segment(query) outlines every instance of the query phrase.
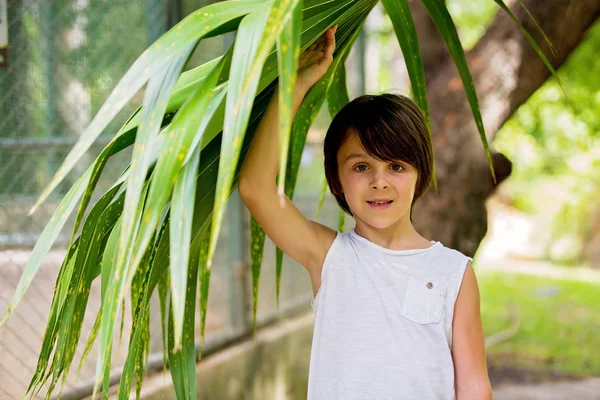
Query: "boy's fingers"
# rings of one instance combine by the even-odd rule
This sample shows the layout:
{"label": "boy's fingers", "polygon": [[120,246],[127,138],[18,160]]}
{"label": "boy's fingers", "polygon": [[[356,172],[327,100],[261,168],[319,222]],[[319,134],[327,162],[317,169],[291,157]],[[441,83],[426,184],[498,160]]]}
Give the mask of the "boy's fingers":
{"label": "boy's fingers", "polygon": [[322,59],[329,51],[329,46],[334,45],[333,49],[331,52],[332,54],[335,49],[335,36],[334,34],[337,29],[337,24],[332,27],[328,29],[325,33],[309,46],[305,51],[301,53],[301,58],[310,60],[313,59],[318,60]]}

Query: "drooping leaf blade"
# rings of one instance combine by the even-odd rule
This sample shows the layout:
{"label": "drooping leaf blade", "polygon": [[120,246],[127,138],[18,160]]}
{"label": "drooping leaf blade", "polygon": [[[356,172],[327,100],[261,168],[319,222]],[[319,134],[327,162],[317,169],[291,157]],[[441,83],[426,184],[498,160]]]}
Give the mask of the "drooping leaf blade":
{"label": "drooping leaf blade", "polygon": [[75,207],[85,188],[84,183],[91,176],[92,170],[88,169],[81,178],[78,179],[65,196],[44,229],[32,251],[19,282],[9,303],[5,314],[3,318],[0,322],[0,326],[4,325],[16,306],[21,300],[35,275],[37,274],[43,258],[48,252],[56,239],[69,216]]}
{"label": "drooping leaf blade", "polygon": [[[146,183],[146,176],[152,160],[152,143],[158,134],[170,94],[181,71],[195,47],[196,43],[191,43],[184,47],[182,51],[160,68],[156,72],[151,78],[145,93],[144,102],[135,141],[121,224],[114,268],[114,275],[111,279],[107,289],[109,294],[107,300],[101,307],[109,307],[102,313],[112,316],[116,314],[116,308],[122,302],[123,284],[123,272],[132,253],[131,248],[135,239],[136,226],[139,220],[140,205],[143,201],[141,194],[142,188]],[[114,323],[114,318],[105,318],[101,324],[101,343],[112,344],[112,327]],[[105,351],[106,345],[99,349],[98,358],[96,388],[99,383],[100,371],[104,372],[107,365],[107,359],[111,355]]]}
{"label": "drooping leaf blade", "polygon": [[317,221],[319,220],[322,208],[328,188],[328,183],[326,177],[324,176],[322,180],[319,199],[317,204],[317,208],[316,213],[314,218],[316,222]]}
{"label": "drooping leaf blade", "polygon": [[[195,313],[198,264],[190,261],[188,271],[187,287],[185,291],[185,308],[183,328],[183,337],[181,348],[177,352],[173,351],[168,351],[170,370],[174,385],[175,390],[178,399],[192,400],[196,398],[196,385],[195,364],[196,360],[195,339]],[[170,350],[175,347],[175,337],[173,313],[174,310],[172,306],[169,318],[168,342]]]}
{"label": "drooping leaf blade", "polygon": [[143,367],[143,359],[145,346],[148,339],[147,324],[150,308],[150,298],[154,288],[149,285],[150,277],[155,266],[155,259],[158,246],[166,230],[167,223],[164,221],[156,237],[152,242],[139,268],[136,272],[137,284],[135,287],[132,283],[132,297],[133,313],[131,334],[128,349],[128,353],[121,378],[117,395],[119,399],[128,399],[131,386],[134,374],[136,375],[136,398],[139,397],[138,393],[141,386]]}
{"label": "drooping leaf blade", "polygon": [[[99,200],[91,211],[87,218],[81,235],[77,240],[78,249],[74,254],[69,266],[69,273],[61,276],[57,285],[58,301],[52,303],[50,314],[61,316],[55,320],[51,317],[46,330],[43,347],[39,358],[35,376],[32,380],[28,391],[35,391],[36,386],[40,386],[52,375],[52,380],[48,389],[48,395],[53,391],[62,374],[63,383],[72,362],[76,346],[80,334],[91,285],[90,275],[93,271],[93,267],[101,251],[106,231],[111,230],[103,222],[102,216],[118,191],[123,182],[118,182]],[[54,350],[51,370],[46,373],[46,365],[53,346]],[[51,347],[47,347],[51,343]]]}
{"label": "drooping leaf blade", "polygon": [[[261,87],[265,87],[270,84],[274,76],[267,68],[260,80],[259,85],[258,84],[259,90]],[[219,131],[214,129],[218,129],[216,128],[212,128],[209,130],[207,129],[212,136],[208,136],[207,135],[206,140],[203,144],[208,142],[210,137],[211,141],[213,138],[217,138]],[[157,265],[161,264],[161,267],[166,266],[166,264],[164,264],[164,258],[163,261],[157,261]],[[273,69],[274,63],[269,63],[271,64],[267,64],[267,66],[271,65],[271,71],[275,70]],[[211,189],[214,196],[214,185],[213,187],[208,189],[210,193]],[[210,207],[206,205],[208,203],[202,203],[204,204],[200,207],[202,208],[206,207]],[[200,214],[206,215],[207,214],[202,214],[206,212],[202,210]],[[210,196],[210,194],[208,196],[204,197],[204,199],[208,199]],[[194,232],[194,236],[196,235],[196,231],[194,230],[197,228],[193,228]],[[165,130],[164,132],[170,132],[169,130]],[[233,181],[235,185],[235,176],[233,180]],[[198,191],[202,191],[204,189],[198,189]],[[114,229],[119,229],[116,225]],[[303,34],[303,38],[307,36]],[[164,274],[163,274],[162,276],[169,276]],[[218,126],[218,121],[217,124],[213,126]],[[249,131],[251,131],[251,129],[249,126]],[[166,248],[168,249],[168,243]],[[199,181],[198,180],[200,186],[200,181],[199,179]],[[201,185],[203,188],[204,186],[205,185]],[[242,155],[243,153],[243,148],[242,150]],[[218,157],[216,159],[218,162]],[[203,200],[203,202],[206,201],[206,200]],[[255,105],[259,103],[257,101],[257,103]],[[255,114],[253,111],[253,115]],[[212,209],[211,205],[210,208]],[[273,55],[273,54],[274,53],[270,54]],[[246,142],[247,141],[243,142],[246,143]],[[164,123],[164,118],[163,121]],[[217,120],[216,118],[215,121]]]}
{"label": "drooping leaf blade", "polygon": [[339,210],[338,221],[338,225],[337,230],[340,232],[344,232],[345,228],[345,220],[346,214],[344,210],[340,208]]}
{"label": "drooping leaf blade", "polygon": [[456,28],[445,3],[438,0],[421,0],[427,9],[432,19],[445,42],[462,80],[463,84],[470,107],[484,147],[493,181],[496,182],[495,172],[487,139],[472,77],[469,69],[461,42],[460,42]]}
{"label": "drooping leaf blade", "polygon": [[[107,385],[109,384],[111,356],[112,350],[113,329],[117,315],[118,306],[123,300],[116,297],[117,288],[120,284],[120,275],[117,269],[118,252],[120,232],[122,228],[122,213],[116,222],[107,242],[107,247],[103,255],[101,272],[102,276],[101,288],[102,308],[101,312],[106,317],[102,318],[100,330],[100,340],[96,365],[97,374],[92,397],[95,398],[101,379],[103,379],[103,392],[107,393]],[[134,229],[137,229],[140,224],[149,186],[147,180],[142,188],[138,205],[134,219]],[[124,207],[124,200],[113,205],[116,207]]]}
{"label": "drooping leaf blade", "polygon": [[287,166],[287,157],[291,131],[294,96],[298,66],[298,60],[300,52],[300,38],[302,18],[302,1],[298,1],[297,5],[292,11],[292,15],[289,23],[285,25],[277,39],[277,52],[279,77],[278,90],[279,126],[280,162],[278,180],[279,194],[283,197],[285,186],[285,178]]}
{"label": "drooping leaf blade", "polygon": [[[334,59],[327,72],[308,92],[299,108],[292,128],[291,143],[289,147],[288,167],[289,173],[286,180],[285,193],[289,199],[293,199],[296,182],[301,160],[305,145],[308,131],[333,85],[335,77],[339,68],[343,68],[347,56],[352,45],[358,36],[359,30],[357,28],[347,40],[341,40],[337,50],[337,58],[334,52]],[[276,249],[276,293],[277,305],[279,308],[279,295],[283,258],[283,254],[280,249]],[[354,22],[360,26],[364,21],[368,12],[367,8],[363,15]],[[347,34],[348,31],[342,25],[340,35]]]}
{"label": "drooping leaf blade", "polygon": [[[564,93],[564,88],[560,79],[556,71],[550,62],[544,54],[536,42],[528,31],[516,17],[508,7],[503,0],[494,0],[497,5],[505,12],[509,15],[512,20],[516,23],[518,27],[529,42],[545,65],[550,71],[563,91]],[[536,20],[522,1],[523,0],[519,0],[520,3],[534,23],[547,43],[552,54],[555,55],[555,50],[549,39]]]}
{"label": "drooping leaf blade", "polygon": [[[175,182],[175,178],[180,170],[199,123],[195,117],[204,109],[216,82],[224,62],[223,58],[195,92],[174,117],[169,127],[169,134],[165,136],[165,141],[155,168],[151,177],[152,181],[143,217],[140,221],[140,226],[131,230],[136,233],[136,237],[124,236],[128,239],[124,251],[128,254],[118,253],[115,267],[114,278],[108,286],[109,296],[103,306],[107,308],[106,314],[115,314],[116,306],[122,301],[125,288],[129,286],[134,273],[148,245]],[[112,339],[111,335],[114,319],[107,319],[103,321],[101,332],[101,343],[109,343]],[[106,359],[110,356],[100,347],[98,362],[98,368],[106,364]],[[175,135],[175,132],[184,132],[180,135]],[[180,57],[188,57],[185,53]]]}
{"label": "drooping leaf blade", "polygon": [[[284,204],[283,197],[285,194],[285,180],[286,176],[288,151],[291,131],[295,86],[297,76],[298,64],[298,60],[300,52],[300,34],[302,18],[302,1],[299,1],[295,8],[293,9],[290,23],[284,26],[277,40],[279,81],[278,89],[279,111],[279,132],[280,154],[278,181],[278,192],[281,199],[281,206]],[[280,248],[276,248],[276,288],[277,310],[279,310],[280,286],[282,272],[283,254]]]}
{"label": "drooping leaf blade", "polygon": [[258,294],[260,282],[260,275],[264,249],[265,233],[256,220],[251,216],[250,220],[251,230],[250,254],[252,275],[253,313],[253,334],[256,335],[256,320],[258,300]]}
{"label": "drooping leaf blade", "polygon": [[175,348],[180,348],[184,315],[184,300],[186,292],[190,245],[192,230],[192,218],[194,210],[194,195],[196,191],[196,179],[201,151],[200,143],[206,128],[225,96],[225,90],[221,90],[210,98],[209,103],[194,137],[194,143],[190,146],[192,150],[185,156],[189,159],[184,165],[182,171],[176,181],[173,191],[171,206],[170,252],[170,265],[172,296],[172,311],[174,318],[174,340]]}
{"label": "drooping leaf blade", "polygon": [[247,15],[240,24],[234,48],[232,66],[230,75],[226,109],[226,116],[223,129],[223,139],[213,220],[211,227],[211,240],[208,256],[208,267],[210,269],[228,196],[231,190],[234,172],[237,167],[240,150],[246,132],[252,104],[260,82],[260,74],[265,62],[275,43],[275,39],[280,33],[284,26],[288,23],[299,0],[272,0],[261,9]]}
{"label": "drooping leaf blade", "polygon": [[30,216],[63,179],[115,116],[145,83],[153,76],[156,71],[191,44],[195,42],[205,35],[227,22],[247,14],[261,7],[265,1],[259,0],[230,0],[209,5],[189,15],[176,25],[152,45],[138,58],[119,82],[108,98],[61,165],[30,211]]}
{"label": "drooping leaf blade", "polygon": [[[431,127],[426,90],[425,73],[419,45],[417,33],[411,11],[407,0],[382,0],[383,5],[390,17],[399,44],[403,54],[407,70],[411,83],[413,95],[416,103],[422,112],[431,138]],[[434,162],[432,172],[433,184],[436,191],[437,189],[437,180]]]}
{"label": "drooping leaf blade", "polygon": [[202,235],[198,251],[198,278],[200,289],[199,303],[200,317],[200,342],[199,357],[202,358],[204,346],[204,342],[206,323],[206,318],[208,306],[208,299],[210,283],[211,271],[207,266],[208,256],[208,249],[210,241],[210,226],[208,226],[204,235]]}
{"label": "drooping leaf blade", "polygon": [[[305,19],[305,28],[303,33],[307,35],[312,35],[312,41],[306,43],[301,47],[305,49],[338,19],[343,17],[350,12],[349,6],[351,1],[342,1],[331,4],[329,8],[321,9],[319,13],[313,1],[308,0],[303,3],[304,9],[304,17],[312,20]],[[251,229],[251,262],[253,278],[253,307],[254,311],[253,320],[253,325],[255,330],[256,324],[256,312],[259,280],[265,236],[264,231],[257,224],[254,229]],[[280,249],[276,248],[276,291],[277,307],[279,307],[279,295],[283,258],[283,254]],[[294,162],[285,162],[286,174],[290,165],[296,165],[300,159],[296,157]],[[340,32],[341,39],[340,44],[345,43],[345,38],[344,33]],[[293,174],[297,174],[297,167],[295,167]],[[289,161],[286,156],[281,158]],[[288,153],[290,145],[286,146]],[[284,70],[280,66],[279,70]]]}
{"label": "drooping leaf blade", "polygon": [[427,101],[425,76],[422,57],[420,55],[420,49],[416,30],[413,18],[407,0],[382,0],[382,3],[391,20],[396,36],[404,57],[405,63],[411,83],[412,88],[415,101],[424,114],[428,126],[430,126],[430,120]]}

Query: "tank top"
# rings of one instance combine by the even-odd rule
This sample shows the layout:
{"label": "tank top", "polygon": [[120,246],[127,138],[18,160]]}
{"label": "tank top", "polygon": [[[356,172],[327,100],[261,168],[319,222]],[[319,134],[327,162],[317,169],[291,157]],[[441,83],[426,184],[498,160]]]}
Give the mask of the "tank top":
{"label": "tank top", "polygon": [[308,400],[455,400],[454,371],[451,351],[452,343],[452,322],[454,306],[468,260],[473,260],[456,250],[445,247],[442,243],[433,241],[431,246],[423,249],[393,250],[380,246],[357,234],[353,229],[343,233],[338,232],[323,264],[321,285],[311,304],[315,313],[315,320],[308,381]]}

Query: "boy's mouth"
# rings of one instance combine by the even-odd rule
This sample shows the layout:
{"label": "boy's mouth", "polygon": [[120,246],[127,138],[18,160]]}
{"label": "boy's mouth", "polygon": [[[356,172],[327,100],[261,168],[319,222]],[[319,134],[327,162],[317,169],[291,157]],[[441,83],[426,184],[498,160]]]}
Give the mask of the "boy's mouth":
{"label": "boy's mouth", "polygon": [[382,200],[380,201],[367,201],[367,203],[375,205],[383,205],[392,203],[392,200]]}
{"label": "boy's mouth", "polygon": [[385,209],[389,207],[393,201],[391,200],[377,200],[373,201],[367,201],[367,202],[371,208],[377,210],[381,210]]}

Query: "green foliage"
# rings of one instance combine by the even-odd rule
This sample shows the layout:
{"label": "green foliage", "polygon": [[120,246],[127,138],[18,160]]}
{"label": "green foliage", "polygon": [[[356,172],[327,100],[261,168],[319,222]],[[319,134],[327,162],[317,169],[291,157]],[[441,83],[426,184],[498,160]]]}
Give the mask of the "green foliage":
{"label": "green foliage", "polygon": [[[576,49],[558,73],[566,89],[570,102],[566,99],[557,83],[550,79],[521,107],[499,132],[494,143],[497,149],[507,155],[514,163],[513,174],[503,190],[513,198],[513,204],[527,212],[545,216],[552,221],[547,239],[548,257],[563,262],[575,262],[580,260],[581,252],[577,251],[568,259],[556,259],[550,252],[553,243],[568,235],[580,243],[586,240],[591,232],[593,220],[591,215],[598,210],[597,199],[600,192],[600,113],[600,76],[594,72],[600,70],[600,60],[596,55],[600,49],[600,23],[596,23],[590,30],[586,38]],[[540,227],[539,235],[549,228]]]}
{"label": "green foliage", "polygon": [[521,325],[516,335],[510,340],[491,347],[486,351],[495,364],[524,367],[539,370],[553,369],[560,372],[582,376],[600,376],[600,360],[592,350],[600,348],[600,304],[597,299],[600,288],[600,275],[595,273],[596,279],[593,283],[568,279],[571,269],[564,269],[565,278],[559,279],[544,278],[532,275],[494,272],[478,269],[477,271],[481,294],[482,320],[486,336],[505,329],[510,325],[510,320],[513,310],[517,308]]}
{"label": "green foliage", "polygon": [[488,26],[492,21],[498,9],[498,7],[491,1],[483,2],[479,0],[447,0],[446,2],[448,9],[458,28],[459,35],[464,48],[471,49],[484,34]]}
{"label": "green foliage", "polygon": [[[600,155],[596,149],[600,148],[600,76],[592,71],[600,70],[600,61],[596,55],[600,47],[600,24],[596,23],[558,73],[569,97],[569,102],[555,80],[549,80],[530,98],[500,130],[494,142],[494,146],[509,157],[514,163],[511,177],[500,190],[512,200],[512,206],[532,215],[545,216],[550,223],[546,225],[540,225],[536,233],[545,243],[547,258],[565,263],[576,263],[582,260],[581,247],[592,231],[592,214],[598,211],[595,200],[600,192],[600,161]],[[447,6],[457,24],[461,40],[467,49],[472,47],[482,35],[498,9],[490,2],[482,2],[475,0],[448,0]],[[552,254],[553,244],[563,239],[570,239],[576,243],[567,257]]]}
{"label": "green foliage", "polygon": [[[290,130],[286,164],[282,168],[285,196],[293,197],[307,134],[326,98],[333,113],[348,102],[343,69],[346,58],[376,0],[305,1],[263,0],[230,0],[209,5],[189,15],[151,45],[120,80],[34,205],[33,211],[50,195],[137,92],[147,86],[143,103],[66,196],[35,247],[3,322],[17,305],[76,203],[81,201],[68,252],[60,271],[40,358],[27,393],[36,393],[51,376],[48,398],[60,379],[64,383],[74,356],[92,282],[101,277],[102,306],[89,344],[100,337],[94,396],[102,383],[103,398],[108,396],[113,331],[127,292],[132,291],[133,319],[129,351],[117,398],[126,399],[135,374],[138,394],[148,354],[149,299],[158,285],[164,341],[178,398],[195,398],[195,305],[199,288],[202,333],[205,320],[211,265],[227,199],[236,186],[240,166],[256,128],[273,93],[276,79],[281,73],[281,113],[288,116],[297,54],[318,39],[331,25],[338,24],[336,53],[328,73],[308,91],[293,121],[282,121],[284,144]],[[440,30],[458,67],[485,150],[487,145],[473,84],[453,22],[442,1],[423,0]],[[99,175],[112,155],[134,144],[131,164],[109,191],[84,216]],[[199,41],[238,30],[235,43],[226,54],[189,71],[181,72]],[[398,34],[410,34],[410,44],[399,38],[407,60],[418,58],[416,36],[410,26],[410,16],[387,1]],[[263,237],[254,225],[252,245],[254,294],[256,303]],[[421,62],[410,62],[408,69],[416,99],[425,101]],[[301,27],[285,28],[292,17],[297,24],[302,14]],[[340,212],[339,229],[344,230],[344,214]],[[282,272],[278,267],[277,283]]]}

